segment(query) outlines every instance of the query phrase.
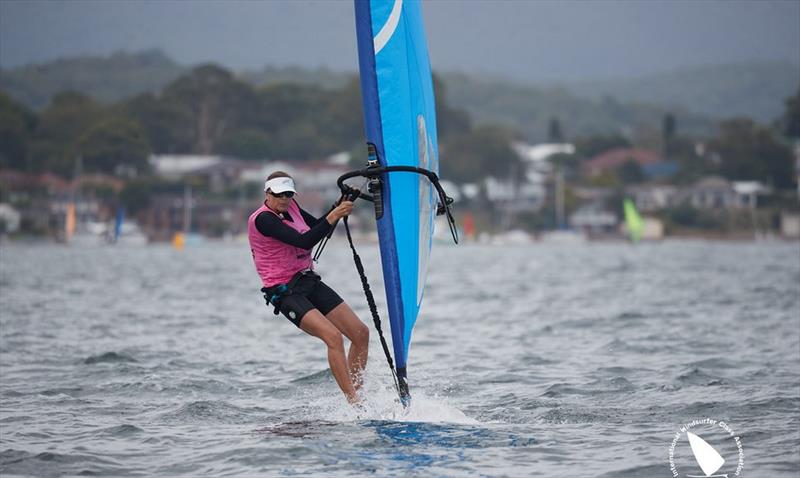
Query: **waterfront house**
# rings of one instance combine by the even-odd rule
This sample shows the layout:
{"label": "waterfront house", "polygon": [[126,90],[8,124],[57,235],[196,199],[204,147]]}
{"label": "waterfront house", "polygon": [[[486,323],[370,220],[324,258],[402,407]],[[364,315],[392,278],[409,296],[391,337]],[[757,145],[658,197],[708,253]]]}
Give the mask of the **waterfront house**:
{"label": "waterfront house", "polygon": [[646,174],[646,168],[651,167],[655,168],[658,164],[663,163],[662,157],[657,153],[653,151],[641,148],[616,148],[597,155],[584,162],[581,168],[584,175],[590,177],[600,176],[614,171],[629,161],[636,163]]}
{"label": "waterfront house", "polygon": [[642,185],[637,185],[626,188],[626,192],[633,200],[638,210],[642,212],[651,212],[663,209],[669,208],[675,205],[680,192],[678,188],[672,185],[656,184],[644,184]]}
{"label": "waterfront house", "polygon": [[769,189],[757,181],[743,181],[733,182],[719,176],[709,176],[698,181],[693,185],[683,191],[680,196],[681,202],[686,202],[699,209],[732,209],[753,208],[757,207],[757,196],[771,193]]}

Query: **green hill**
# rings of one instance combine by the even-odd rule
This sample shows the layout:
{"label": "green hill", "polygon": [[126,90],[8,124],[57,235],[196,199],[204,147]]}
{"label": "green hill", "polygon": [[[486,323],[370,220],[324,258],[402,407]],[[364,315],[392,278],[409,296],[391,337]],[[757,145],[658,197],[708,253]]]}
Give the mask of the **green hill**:
{"label": "green hill", "polygon": [[659,132],[664,114],[671,113],[676,117],[681,133],[708,134],[713,131],[714,123],[709,118],[688,112],[682,109],[641,103],[623,102],[609,96],[595,100],[577,96],[564,87],[543,87],[515,84],[501,79],[477,78],[461,74],[446,74],[443,78],[447,88],[447,100],[450,105],[467,110],[477,123],[500,123],[521,131],[529,141],[542,141],[547,139],[549,122],[553,118],[557,118],[567,141],[576,136],[595,134],[605,135],[614,134],[632,135],[647,130]]}
{"label": "green hill", "polygon": [[[158,91],[192,68],[178,64],[158,49],[136,53],[118,52],[108,57],[89,57],[67,58],[41,64],[8,69],[0,69],[0,88],[16,100],[35,110],[44,109],[55,94],[66,90],[79,92],[106,103],[118,101],[141,93]],[[311,69],[294,66],[282,67],[268,66],[260,70],[240,72],[237,76],[249,83],[259,86],[281,83],[295,83],[313,85],[334,89],[343,87],[356,74],[337,72],[324,68]]]}
{"label": "green hill", "polygon": [[[668,112],[676,116],[680,133],[708,134],[717,120],[734,116],[749,116],[763,123],[770,122],[782,114],[785,99],[795,91],[800,80],[800,70],[797,65],[774,63],[752,64],[691,68],[642,78],[553,86],[526,85],[502,79],[452,73],[442,75],[448,102],[452,107],[467,110],[477,123],[501,123],[520,131],[532,142],[546,139],[549,120],[557,117],[567,139],[586,134],[635,134],[643,129],[658,131],[664,114]],[[158,91],[191,68],[177,63],[158,50],[135,53],[118,52],[108,57],[84,57],[61,60],[0,71],[0,88],[16,100],[36,110],[44,108],[56,93],[66,90],[81,92],[103,102],[114,102],[148,91]],[[343,87],[355,73],[297,67],[266,67],[260,70],[239,72],[237,77],[257,86],[287,82],[314,85],[333,89]]]}
{"label": "green hill", "polygon": [[54,95],[63,91],[74,91],[86,94],[103,102],[112,102],[144,92],[158,90],[189,69],[176,63],[157,49],[138,53],[117,52],[108,57],[83,57],[57,60],[42,64],[25,66],[8,70],[0,69],[0,88],[18,101],[36,110],[43,109]]}
{"label": "green hill", "polygon": [[643,102],[662,105],[674,105],[696,113],[720,119],[741,116],[749,117],[764,123],[770,123],[782,114],[785,100],[796,91],[800,82],[800,64],[772,62],[707,66],[688,68],[632,79],[622,79],[574,84],[566,87],[577,94],[596,99],[609,95],[623,101]]}

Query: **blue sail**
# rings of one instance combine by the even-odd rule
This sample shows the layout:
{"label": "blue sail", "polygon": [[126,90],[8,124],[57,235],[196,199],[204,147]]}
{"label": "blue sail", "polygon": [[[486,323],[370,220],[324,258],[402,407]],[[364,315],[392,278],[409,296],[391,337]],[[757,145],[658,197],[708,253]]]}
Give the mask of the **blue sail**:
{"label": "blue sail", "polygon": [[114,242],[118,241],[120,236],[125,217],[125,208],[120,205],[117,210],[115,221],[113,240]]}
{"label": "blue sail", "polygon": [[[420,1],[414,0],[355,0],[355,8],[361,85],[367,142],[375,145],[381,166],[410,165],[439,173],[434,92]],[[412,173],[396,172],[382,176],[384,214],[377,222],[393,349],[399,378],[405,380],[411,334],[422,302],[432,240],[433,224],[437,206],[437,194],[427,177]]]}

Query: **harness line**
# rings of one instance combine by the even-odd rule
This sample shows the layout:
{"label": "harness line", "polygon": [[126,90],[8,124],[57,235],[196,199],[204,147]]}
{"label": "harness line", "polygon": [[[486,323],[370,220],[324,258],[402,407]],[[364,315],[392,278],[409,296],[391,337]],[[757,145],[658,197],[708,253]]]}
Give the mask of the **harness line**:
{"label": "harness line", "polygon": [[[426,176],[434,187],[439,197],[439,202],[436,215],[446,215],[451,234],[455,243],[458,244],[458,235],[454,219],[450,207],[454,200],[446,195],[435,172],[421,168],[406,166],[378,166],[376,161],[370,161],[370,165],[364,169],[348,172],[338,178],[337,183],[343,194],[337,204],[345,199],[353,201],[360,198],[374,203],[376,219],[380,219],[383,214],[381,175],[396,172],[407,172],[419,174]],[[382,330],[381,319],[360,257],[354,245],[348,222],[348,217],[344,217],[343,221],[349,245],[353,254],[354,262],[360,278],[369,309],[393,378],[393,382],[403,405],[408,406],[410,399],[407,381],[398,379],[393,359]],[[363,188],[357,189],[345,184],[345,180],[358,176],[366,178],[365,184],[371,194],[363,193]],[[315,252],[314,261],[318,260],[336,226],[337,222]]]}
{"label": "harness line", "polygon": [[391,371],[395,387],[402,400],[402,396],[395,369],[393,360],[387,343],[383,334],[381,322],[376,304],[360,257],[357,252],[353,242],[348,222],[348,218],[344,216],[343,220],[347,238],[352,251],[355,265],[359,275],[374,325],[379,335],[381,344]]}

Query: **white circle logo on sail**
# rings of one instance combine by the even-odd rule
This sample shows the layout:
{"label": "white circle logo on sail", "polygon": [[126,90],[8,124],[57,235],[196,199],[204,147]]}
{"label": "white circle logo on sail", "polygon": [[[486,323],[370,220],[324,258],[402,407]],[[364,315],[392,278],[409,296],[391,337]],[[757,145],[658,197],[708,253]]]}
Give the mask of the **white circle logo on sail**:
{"label": "white circle logo on sail", "polygon": [[724,422],[706,418],[699,420],[695,420],[681,426],[674,436],[669,449],[669,462],[672,476],[676,478],[680,476],[692,478],[726,478],[741,476],[741,472],[744,466],[744,453],[741,441],[732,428]]}

